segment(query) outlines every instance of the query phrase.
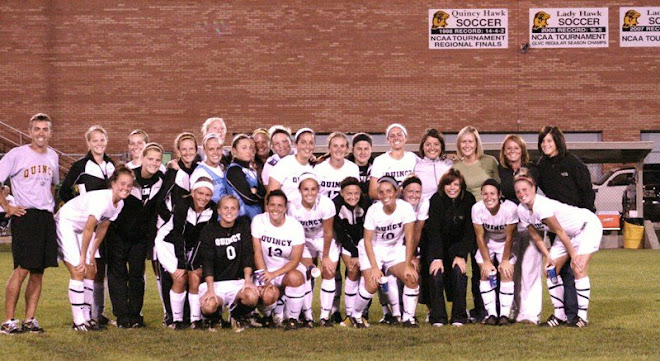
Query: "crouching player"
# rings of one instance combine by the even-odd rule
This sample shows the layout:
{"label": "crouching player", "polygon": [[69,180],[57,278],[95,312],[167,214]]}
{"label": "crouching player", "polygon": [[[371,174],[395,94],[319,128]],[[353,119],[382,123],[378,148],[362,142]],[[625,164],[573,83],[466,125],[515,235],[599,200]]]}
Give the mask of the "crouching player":
{"label": "crouching player", "polygon": [[259,291],[252,281],[252,273],[254,262],[252,240],[249,220],[245,217],[237,218],[240,212],[239,200],[234,195],[226,195],[221,198],[218,207],[220,220],[216,222],[210,222],[202,231],[200,238],[200,251],[203,275],[206,282],[198,286],[201,297],[202,312],[206,315],[214,314],[220,307],[229,306],[230,312],[232,329],[236,332],[241,332],[248,324],[246,317],[257,305],[259,298]]}
{"label": "crouching player", "polygon": [[302,257],[305,241],[304,230],[301,224],[294,218],[286,215],[287,209],[287,196],[280,190],[272,190],[266,199],[266,208],[267,212],[256,216],[253,220],[251,226],[253,241],[255,266],[261,273],[259,279],[264,285],[260,289],[265,316],[264,327],[272,327],[273,323],[271,315],[277,301],[280,297],[282,288],[284,289],[286,316],[285,330],[298,329],[298,320],[303,304],[303,300],[305,293],[305,267],[300,263]]}
{"label": "crouching player", "polygon": [[[575,286],[578,298],[578,313],[576,318],[567,325],[571,327],[587,327],[587,314],[590,297],[590,280],[587,274],[587,270],[592,254],[598,250],[602,236],[602,224],[596,215],[587,209],[580,208],[561,203],[541,195],[537,195],[534,180],[525,176],[521,176],[515,180],[514,187],[517,197],[521,202],[518,207],[518,214],[521,224],[528,227],[532,239],[545,258],[546,269],[554,267],[555,270],[560,270],[570,256],[570,264],[575,274]],[[548,287],[554,307],[554,314],[541,326],[554,327],[566,323],[566,318],[563,301],[564,297],[564,287],[561,276],[547,278]],[[549,252],[545,247],[543,240],[539,233],[542,230],[547,230],[556,234],[560,242],[555,241]]]}
{"label": "crouching player", "polygon": [[[403,308],[403,314],[402,319],[404,327],[416,327],[415,314],[419,292],[418,279],[418,274],[413,265],[413,260],[417,246],[413,240],[415,213],[411,205],[403,200],[397,198],[399,194],[399,185],[393,177],[384,176],[377,180],[377,193],[381,202],[371,206],[367,212],[364,223],[364,238],[358,246],[360,268],[362,276],[353,312],[353,321],[358,327],[362,327],[362,315],[382,279],[386,283],[385,274],[392,274],[404,283]],[[394,296],[388,292],[390,303],[398,303],[398,292]],[[393,311],[394,318],[400,316]]]}
{"label": "crouching player", "polygon": [[[516,255],[512,253],[514,233],[517,227],[518,217],[516,204],[508,200],[501,201],[502,194],[499,183],[493,179],[487,179],[481,186],[482,199],[473,206],[471,211],[473,224],[475,231],[478,250],[475,255],[475,259],[480,267],[481,274],[480,289],[487,316],[481,323],[493,326],[497,325],[504,326],[511,324],[509,317],[514,295],[514,265],[516,261]],[[498,269],[500,274],[499,301],[499,319],[496,307],[497,276]],[[497,270],[493,264],[495,258],[499,264]]]}
{"label": "crouching player", "polygon": [[110,222],[115,220],[123,208],[123,200],[129,196],[135,179],[132,171],[122,165],[117,167],[110,179],[111,189],[88,192],[73,199],[64,205],[55,216],[60,256],[63,260],[71,276],[68,293],[73,315],[73,330],[78,331],[99,330],[99,325],[96,320],[91,319],[91,310],[93,303],[94,280],[97,273],[95,259],[95,255],[107,231]]}

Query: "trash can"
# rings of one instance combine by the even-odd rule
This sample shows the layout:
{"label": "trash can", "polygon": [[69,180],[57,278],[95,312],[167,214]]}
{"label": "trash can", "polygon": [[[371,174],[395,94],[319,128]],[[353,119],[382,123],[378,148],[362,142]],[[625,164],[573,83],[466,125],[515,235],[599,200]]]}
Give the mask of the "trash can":
{"label": "trash can", "polygon": [[643,219],[630,218],[625,220],[624,221],[623,233],[624,237],[624,248],[629,249],[643,249],[644,226],[639,224],[643,224]]}

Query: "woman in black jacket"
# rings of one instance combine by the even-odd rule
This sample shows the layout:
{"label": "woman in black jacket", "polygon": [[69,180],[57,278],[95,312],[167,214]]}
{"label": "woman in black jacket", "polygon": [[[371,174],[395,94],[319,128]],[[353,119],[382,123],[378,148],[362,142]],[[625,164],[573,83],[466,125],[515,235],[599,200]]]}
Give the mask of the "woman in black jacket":
{"label": "woman in black jacket", "polygon": [[448,301],[453,302],[451,324],[455,326],[461,326],[467,322],[466,305],[467,280],[466,269],[466,259],[468,251],[475,247],[475,236],[471,218],[471,210],[476,201],[473,195],[466,190],[466,186],[463,176],[459,171],[452,168],[442,176],[437,192],[430,199],[429,217],[426,223],[427,242],[420,244],[422,267],[423,286],[429,289],[429,321],[433,326],[438,327],[447,324],[448,320],[443,292],[446,291]]}
{"label": "woman in black jacket", "polygon": [[[546,126],[539,132],[538,143],[538,150],[542,155],[538,162],[538,186],[547,197],[563,203],[595,212],[595,193],[592,186],[589,170],[581,160],[567,151],[564,135],[558,127],[552,126]],[[573,322],[577,315],[578,308],[577,301],[577,295],[574,285],[574,276],[568,261],[560,270],[560,274],[565,283],[564,304],[566,315],[569,322]],[[554,243],[554,233],[550,237]],[[546,323],[541,326],[549,325]]]}

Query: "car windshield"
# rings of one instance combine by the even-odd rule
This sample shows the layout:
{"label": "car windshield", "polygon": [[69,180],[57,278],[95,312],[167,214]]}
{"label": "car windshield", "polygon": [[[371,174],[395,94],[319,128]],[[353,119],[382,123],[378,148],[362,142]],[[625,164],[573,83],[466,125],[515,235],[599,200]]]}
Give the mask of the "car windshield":
{"label": "car windshield", "polygon": [[608,171],[602,175],[598,180],[593,183],[594,185],[598,185],[599,186],[605,183],[608,179],[613,173],[613,171]]}
{"label": "car windshield", "polygon": [[660,171],[655,171],[645,170],[644,173],[644,184],[660,184]]}

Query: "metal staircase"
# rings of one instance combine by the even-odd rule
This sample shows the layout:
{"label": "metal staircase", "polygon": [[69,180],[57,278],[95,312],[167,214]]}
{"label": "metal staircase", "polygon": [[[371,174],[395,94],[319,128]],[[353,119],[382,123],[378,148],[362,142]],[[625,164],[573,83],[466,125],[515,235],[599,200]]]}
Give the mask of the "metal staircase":
{"label": "metal staircase", "polygon": [[[0,154],[4,155],[11,149],[15,147],[30,143],[31,138],[28,134],[21,131],[2,121],[0,121]],[[77,160],[74,158],[69,156],[57,149],[50,147],[59,155],[59,172],[60,180],[64,179],[72,165]]]}

